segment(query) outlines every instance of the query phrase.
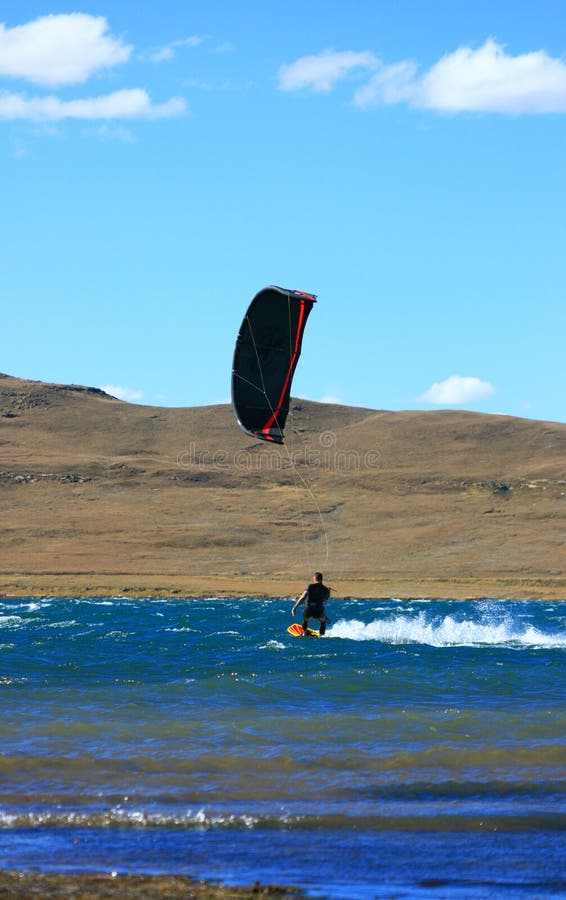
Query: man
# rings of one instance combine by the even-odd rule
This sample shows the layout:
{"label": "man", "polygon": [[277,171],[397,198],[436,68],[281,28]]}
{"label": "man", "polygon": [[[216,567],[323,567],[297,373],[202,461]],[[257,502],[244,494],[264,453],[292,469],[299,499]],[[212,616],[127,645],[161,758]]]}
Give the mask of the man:
{"label": "man", "polygon": [[330,598],[330,590],[327,586],[323,584],[323,576],[321,572],[315,572],[312,583],[309,584],[295,603],[292,610],[292,615],[294,616],[298,606],[306,600],[302,624],[304,636],[308,635],[308,623],[310,618],[314,618],[320,620],[320,634],[322,637],[325,633],[327,621],[325,613],[324,603]]}

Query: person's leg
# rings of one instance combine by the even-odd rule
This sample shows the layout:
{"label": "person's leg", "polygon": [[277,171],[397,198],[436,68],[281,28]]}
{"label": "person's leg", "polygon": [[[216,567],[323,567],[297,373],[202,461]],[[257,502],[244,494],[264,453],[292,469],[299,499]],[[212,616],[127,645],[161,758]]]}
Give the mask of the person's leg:
{"label": "person's leg", "polygon": [[325,615],[323,614],[320,618],[320,636],[322,636],[325,634],[327,622]]}

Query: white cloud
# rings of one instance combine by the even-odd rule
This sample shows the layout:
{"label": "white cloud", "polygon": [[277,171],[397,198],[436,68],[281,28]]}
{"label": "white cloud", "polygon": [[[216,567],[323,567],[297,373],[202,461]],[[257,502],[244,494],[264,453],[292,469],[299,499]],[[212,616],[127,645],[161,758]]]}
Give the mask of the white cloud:
{"label": "white cloud", "polygon": [[328,404],[341,405],[343,404],[343,400],[337,395],[331,393],[327,393],[321,397],[319,402]]}
{"label": "white cloud", "polygon": [[113,385],[102,385],[100,389],[114,397],[129,402],[133,402],[139,400],[143,397],[142,391]]}
{"label": "white cloud", "polygon": [[187,78],[182,81],[182,86],[185,87],[205,92],[230,92],[247,90],[253,87],[253,82],[243,82],[233,81],[226,78],[215,81],[211,79],[197,78]]}
{"label": "white cloud", "polygon": [[117,141],[125,143],[133,143],[136,139],[131,130],[121,125],[109,124],[105,122],[95,129],[95,134],[102,140],[106,142],[113,141]]}
{"label": "white cloud", "polygon": [[128,61],[133,48],[108,33],[108,24],[106,18],[80,13],[42,16],[23,25],[8,28],[0,23],[0,75],[24,79],[39,85],[54,87],[64,85],[84,83],[90,76],[98,71]]}
{"label": "white cloud", "polygon": [[309,88],[316,92],[330,92],[337,82],[346,78],[352,73],[363,71],[374,71],[380,64],[379,60],[372,52],[356,52],[352,51],[338,52],[331,50],[325,50],[321,54],[301,57],[294,62],[281,67],[279,71],[279,82],[278,86],[281,91],[293,91],[305,88]]}
{"label": "white cloud", "polygon": [[483,381],[476,377],[465,377],[453,375],[441,382],[432,384],[424,393],[417,398],[420,401],[431,403],[435,405],[458,405],[487,398],[495,393],[495,388],[488,382]]}
{"label": "white cloud", "polygon": [[448,112],[476,111],[506,113],[510,114],[566,112],[566,63],[559,59],[553,59],[542,50],[512,57],[491,38],[484,45],[475,51],[468,47],[461,47],[453,53],[445,56],[425,74],[417,86],[416,104],[423,107]]}
{"label": "white cloud", "polygon": [[411,100],[414,94],[415,86],[415,78],[417,67],[413,62],[407,60],[390,66],[382,66],[376,74],[372,77],[368,83],[360,87],[354,94],[354,105],[364,109],[382,105],[388,105]]}
{"label": "white cloud", "polygon": [[279,90],[289,91],[308,88],[316,92],[330,92],[337,83],[353,73],[359,75],[373,72],[369,80],[355,91],[352,103],[362,109],[405,102],[415,108],[451,113],[478,112],[509,114],[566,113],[566,60],[549,56],[543,49],[514,56],[491,37],[477,50],[465,45],[445,55],[421,75],[415,61],[405,60],[386,66],[373,52],[336,52],[328,50],[316,55],[302,57],[279,70]]}
{"label": "white cloud", "polygon": [[37,122],[54,122],[66,119],[99,120],[122,119],[157,119],[183,115],[187,110],[184,98],[176,97],[161,104],[153,104],[147,92],[142,89],[124,89],[113,93],[96,97],[64,101],[55,96],[35,97],[29,98],[22,94],[6,92],[0,93],[0,120],[23,120]]}
{"label": "white cloud", "polygon": [[175,40],[151,52],[149,56],[152,62],[158,63],[172,60],[175,54],[175,50],[181,47],[188,47],[192,48],[198,46],[203,43],[204,38],[197,35],[193,35],[186,38]]}

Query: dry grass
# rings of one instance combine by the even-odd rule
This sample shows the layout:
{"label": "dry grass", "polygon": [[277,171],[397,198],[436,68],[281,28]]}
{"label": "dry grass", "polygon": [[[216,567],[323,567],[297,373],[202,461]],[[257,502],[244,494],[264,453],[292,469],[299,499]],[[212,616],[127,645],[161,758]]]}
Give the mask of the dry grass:
{"label": "dry grass", "polygon": [[228,406],[170,409],[129,405],[90,388],[50,385],[0,376],[0,496],[2,524],[0,591],[8,595],[203,595],[288,596],[300,590],[314,568],[322,568],[337,596],[566,597],[566,425],[462,412],[387,412],[295,401],[284,449],[254,442],[239,431]]}

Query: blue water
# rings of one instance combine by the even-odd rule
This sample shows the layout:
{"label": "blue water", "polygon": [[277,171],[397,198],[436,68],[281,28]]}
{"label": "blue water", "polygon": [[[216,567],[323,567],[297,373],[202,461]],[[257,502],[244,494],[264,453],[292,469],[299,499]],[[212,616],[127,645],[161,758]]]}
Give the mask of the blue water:
{"label": "blue water", "polygon": [[104,871],[187,874],[231,884],[284,883],[299,886],[312,896],[352,900],[374,897],[553,897],[566,895],[566,706],[565,702],[566,604],[557,602],[348,600],[328,604],[334,621],[324,639],[289,637],[291,600],[34,599],[0,600],[0,868],[48,871]]}

